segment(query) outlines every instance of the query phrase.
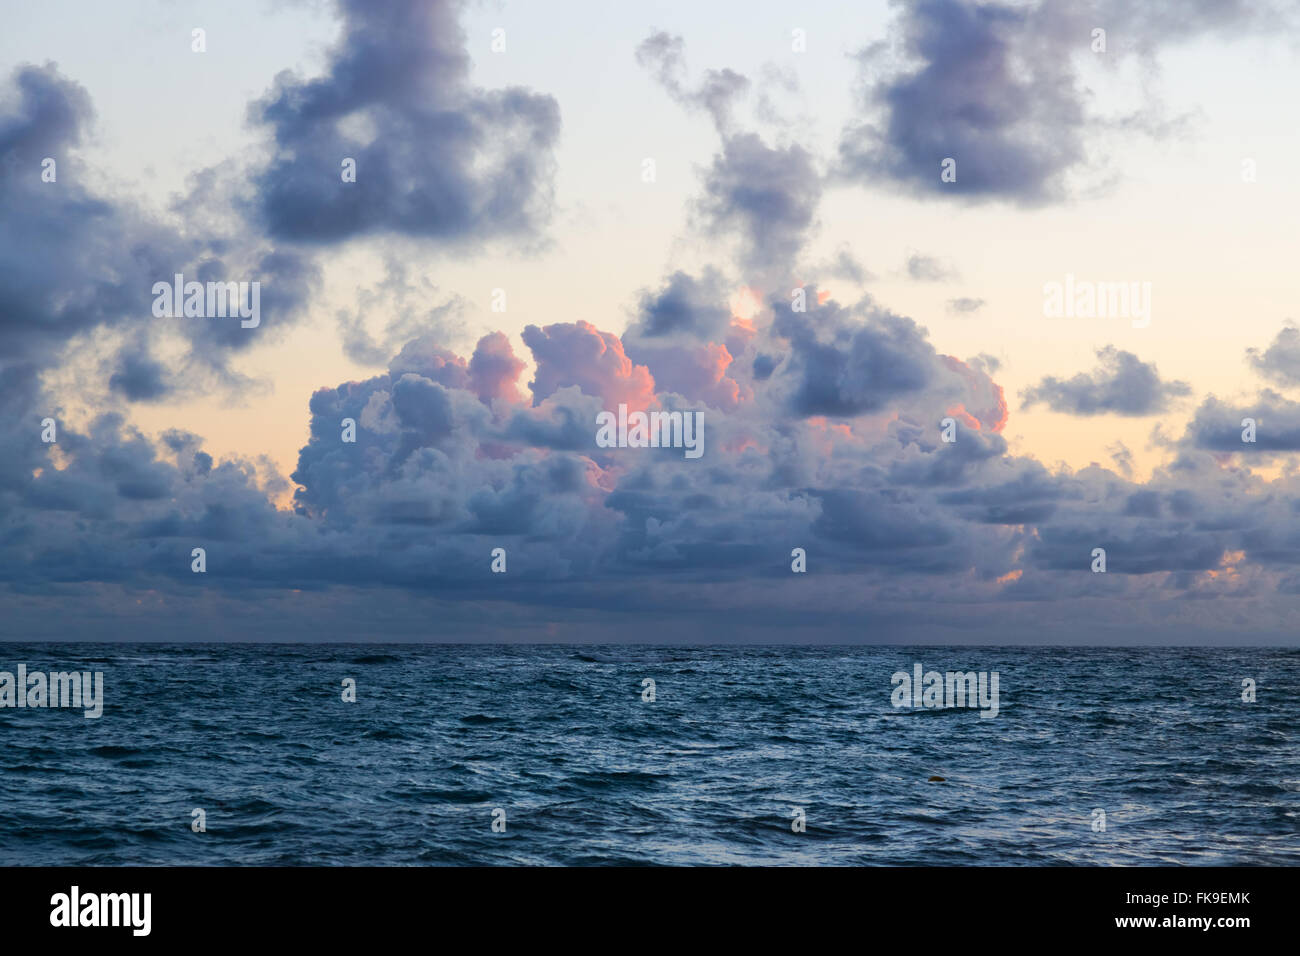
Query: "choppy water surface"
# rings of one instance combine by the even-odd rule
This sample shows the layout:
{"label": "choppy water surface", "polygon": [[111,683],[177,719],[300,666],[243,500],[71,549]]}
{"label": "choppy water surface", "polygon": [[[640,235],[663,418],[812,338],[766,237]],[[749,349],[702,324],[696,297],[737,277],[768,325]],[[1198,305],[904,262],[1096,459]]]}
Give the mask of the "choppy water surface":
{"label": "choppy water surface", "polygon": [[[79,710],[0,709],[0,864],[1158,864],[1300,864],[1300,650],[1264,649],[913,648],[227,645],[0,645],[0,670],[102,670],[106,700],[102,718],[88,721]],[[921,662],[926,669],[999,671],[999,715],[981,720],[976,710],[897,711],[891,704],[891,675]],[[1241,702],[1241,679],[1257,681],[1257,702]],[[342,702],[342,679],[356,679],[358,702]],[[207,833],[190,831],[195,807],[207,812]],[[492,833],[492,810],[506,810],[506,833]],[[806,833],[790,830],[795,807],[806,811]],[[642,701],[644,678],[655,680],[656,701]],[[1096,807],[1106,811],[1106,832],[1092,829]]]}

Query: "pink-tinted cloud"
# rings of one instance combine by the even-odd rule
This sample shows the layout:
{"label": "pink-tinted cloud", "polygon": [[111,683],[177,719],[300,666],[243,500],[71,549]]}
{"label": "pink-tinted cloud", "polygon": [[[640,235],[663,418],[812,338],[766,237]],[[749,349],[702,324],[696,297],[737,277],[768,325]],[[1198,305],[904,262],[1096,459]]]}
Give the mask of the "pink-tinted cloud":
{"label": "pink-tinted cloud", "polygon": [[964,400],[955,404],[948,409],[948,414],[960,418],[966,426],[997,433],[1002,431],[1008,419],[1008,408],[1002,387],[995,383],[982,368],[974,367],[952,356],[942,355],[942,359],[945,365],[961,379],[967,394]]}
{"label": "pink-tinted cloud", "polygon": [[587,321],[572,323],[557,323],[540,328],[531,324],[523,331],[523,339],[532,352],[537,365],[535,376],[530,384],[535,405],[565,386],[577,386],[586,394],[603,399],[609,408],[626,402],[630,409],[645,409],[654,403],[655,382],[647,366],[634,364],[626,355],[621,341],[616,334],[600,331]]}
{"label": "pink-tinted cloud", "polygon": [[715,408],[734,410],[741,402],[753,399],[752,389],[727,375],[734,358],[725,344],[711,343],[695,346],[677,346],[649,347],[638,345],[635,350],[637,358],[644,361],[652,374],[658,392],[676,392],[689,399],[703,402]]}
{"label": "pink-tinted cloud", "polygon": [[468,367],[468,385],[485,402],[490,404],[495,397],[512,404],[518,404],[524,402],[524,397],[517,387],[517,381],[526,364],[514,355],[510,342],[504,333],[497,331],[484,336],[478,342]]}

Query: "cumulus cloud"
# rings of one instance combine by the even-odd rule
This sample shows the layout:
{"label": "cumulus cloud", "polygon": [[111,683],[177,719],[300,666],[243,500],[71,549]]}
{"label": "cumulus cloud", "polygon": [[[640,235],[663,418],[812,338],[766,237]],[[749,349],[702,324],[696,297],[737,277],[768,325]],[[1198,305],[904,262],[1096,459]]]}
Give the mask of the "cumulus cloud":
{"label": "cumulus cloud", "polygon": [[[379,4],[361,0],[338,0],[344,28],[323,75],[309,79],[282,72],[271,91],[249,109],[252,118],[272,132],[275,155],[256,177],[258,209],[272,238],[324,244],[367,234],[400,234],[457,246],[496,236],[533,236],[549,219],[553,197],[553,152],[560,130],[559,108],[553,98],[516,87],[490,91],[473,87],[457,0],[398,0]],[[342,159],[356,160],[356,182],[341,182]]]}
{"label": "cumulus cloud", "polygon": [[534,405],[553,395],[559,388],[576,385],[583,393],[604,400],[611,409],[623,403],[634,409],[645,409],[654,399],[654,382],[647,368],[633,363],[628,357],[618,336],[599,330],[588,322],[557,323],[541,328],[529,324],[522,333],[524,341],[533,353],[538,366],[531,386]]}
{"label": "cumulus cloud", "polygon": [[[1268,29],[1290,16],[1282,4],[1211,0],[1190,5],[1161,2],[1133,4],[1118,0],[1030,4],[968,0],[921,0],[901,5],[888,41],[872,44],[857,54],[861,69],[858,113],[841,132],[838,175],[861,182],[903,184],[919,194],[956,196],[971,201],[998,199],[1033,206],[1069,196],[1070,176],[1099,163],[1091,146],[1098,130],[1137,131],[1160,137],[1178,131],[1181,123],[1164,119],[1161,106],[1149,97],[1136,112],[1118,116],[1098,115],[1078,60],[1099,57],[1091,48],[1093,28],[1103,27],[1110,37],[1105,55],[1120,64],[1136,54],[1149,64],[1159,47],[1212,31],[1217,38],[1236,31]],[[955,160],[955,179],[941,179],[941,162]]]}
{"label": "cumulus cloud", "polygon": [[809,152],[797,144],[784,147],[769,146],[755,133],[743,133],[727,139],[706,175],[700,209],[708,230],[715,234],[739,233],[743,238],[742,262],[747,268],[761,273],[791,262],[804,245],[813,226],[822,191],[821,181]]}
{"label": "cumulus cloud", "polygon": [[[863,94],[864,116],[845,130],[839,148],[844,174],[860,178],[887,177],[928,193],[948,187],[965,196],[1004,195],[1037,202],[1061,193],[1060,173],[1084,159],[1082,128],[1085,112],[1065,47],[1058,38],[1032,25],[1056,27],[1030,7],[945,0],[924,0],[907,6],[898,25],[907,64],[867,82]],[[956,160],[956,182],[942,183],[940,163],[945,159]],[[865,68],[871,69],[884,52],[878,47],[859,55]]]}
{"label": "cumulus cloud", "polygon": [[909,319],[883,311],[872,312],[870,323],[854,324],[849,311],[830,301],[810,308],[811,321],[782,303],[774,303],[775,331],[790,341],[790,354],[775,381],[790,384],[790,408],[797,415],[851,416],[880,410],[897,398],[921,392],[933,379],[935,354],[925,339],[925,332]]}
{"label": "cumulus cloud", "polygon": [[[894,608],[937,597],[965,608],[967,626],[1003,627],[1003,603],[1151,599],[1161,588],[1196,597],[1227,587],[1270,590],[1262,574],[1293,575],[1300,553],[1286,499],[1245,471],[1225,474],[1191,429],[1172,463],[1143,484],[1104,468],[1054,472],[1012,453],[999,433],[1007,412],[987,358],[958,359],[935,352],[916,324],[868,302],[847,308],[827,298],[805,314],[776,297],[755,320],[733,366],[747,400],[718,406],[665,389],[627,354],[618,336],[581,321],[530,328],[525,337],[536,371],[529,395],[519,386],[526,364],[500,332],[486,335],[467,358],[425,336],[407,343],[382,375],[318,390],[310,399],[310,440],[299,453],[291,513],[270,505],[272,478],[258,462],[214,461],[196,436],[174,430],[154,444],[113,416],[61,438],[57,453],[45,447],[40,474],[0,467],[0,542],[9,585],[42,595],[70,581],[147,587],[171,596],[194,587],[187,554],[196,543],[209,548],[208,589],[236,595],[294,588],[317,592],[378,588],[458,603],[501,602],[561,615],[660,608],[666,592],[701,609],[767,622],[799,600],[787,571],[789,548],[804,547],[816,560]],[[706,454],[694,462],[675,449],[602,448],[595,444],[595,416],[619,397],[664,410],[704,411]],[[706,279],[675,276],[643,300],[647,324],[665,295],[704,315],[655,326],[685,345],[718,332]],[[818,590],[819,614],[843,630],[856,604],[841,592]],[[511,562],[507,589],[487,569],[487,555],[504,546]],[[1092,548],[1107,547],[1113,579],[1088,572]],[[782,356],[766,379],[748,372],[759,355]],[[945,415],[960,422],[954,443],[940,438]],[[340,440],[345,417],[358,422],[356,443]]]}
{"label": "cumulus cloud", "polygon": [[[70,348],[94,340],[92,351],[109,393],[129,401],[156,401],[180,394],[244,383],[230,368],[233,355],[282,334],[300,315],[320,275],[311,261],[290,250],[277,250],[254,236],[216,234],[196,237],[138,208],[133,202],[90,190],[78,149],[95,118],[87,92],[50,65],[18,67],[0,96],[0,201],[7,213],[0,220],[0,342],[7,362],[30,362],[43,369],[64,360]],[[172,283],[179,272],[187,282],[259,281],[261,323],[248,329],[237,319],[158,318],[154,315],[155,283]],[[184,355],[166,368],[156,356],[156,345],[169,337],[183,343]],[[56,162],[52,182],[42,179],[42,162],[47,156]]]}
{"label": "cumulus cloud", "polygon": [[[1183,441],[1201,449],[1218,452],[1252,454],[1285,453],[1300,451],[1300,405],[1271,390],[1263,390],[1252,402],[1230,402],[1211,396],[1197,409],[1186,430]],[[1253,441],[1245,440],[1247,418],[1254,423]]]}
{"label": "cumulus cloud", "polygon": [[[0,219],[0,339],[4,362],[49,363],[76,335],[135,319],[142,324],[150,315],[152,283],[170,273],[169,247],[178,237],[132,210],[88,191],[83,185],[75,152],[94,117],[88,93],[50,66],[17,68],[0,98],[0,205],[6,212]],[[41,181],[42,161],[46,156],[56,160],[54,183]]]}
{"label": "cumulus cloud", "polygon": [[156,401],[167,397],[174,389],[169,371],[165,365],[154,358],[149,352],[147,342],[142,341],[129,350],[124,349],[116,358],[113,370],[109,376],[108,383],[111,390],[123,394],[128,400],[137,402]]}
{"label": "cumulus cloud", "polygon": [[1110,414],[1141,416],[1157,414],[1167,410],[1173,400],[1191,394],[1190,385],[1180,381],[1162,381],[1154,363],[1145,363],[1132,353],[1107,346],[1097,352],[1099,367],[1091,373],[1079,373],[1066,380],[1049,375],[1022,393],[1024,408],[1044,403],[1054,411],[1079,416]]}
{"label": "cumulus cloud", "polygon": [[752,396],[752,390],[739,379],[744,376],[731,365],[748,351],[752,331],[733,321],[722,276],[714,269],[698,277],[679,271],[668,277],[660,291],[642,291],[637,318],[621,337],[629,358],[646,366],[660,390],[672,392],[717,407],[731,409]]}

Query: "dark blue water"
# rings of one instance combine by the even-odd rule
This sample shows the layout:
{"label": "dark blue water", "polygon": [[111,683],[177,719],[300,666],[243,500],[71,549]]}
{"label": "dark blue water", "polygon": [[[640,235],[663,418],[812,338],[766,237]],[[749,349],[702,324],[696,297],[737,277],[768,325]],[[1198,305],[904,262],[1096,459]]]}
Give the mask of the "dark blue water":
{"label": "dark blue water", "polygon": [[[106,701],[102,718],[88,721],[79,710],[0,709],[0,864],[1259,864],[1300,863],[1300,649],[749,648],[222,645],[0,645],[0,670],[103,670]],[[999,671],[999,715],[986,720],[970,709],[898,711],[891,705],[891,675],[920,661],[927,669]],[[356,679],[358,702],[341,701],[343,678]],[[1244,676],[1258,684],[1256,703],[1240,700]],[[193,809],[205,809],[207,833],[191,832]],[[795,807],[806,812],[807,832],[791,832]],[[506,810],[506,832],[492,832],[493,809]],[[656,701],[642,701],[642,679],[656,681]],[[1106,830],[1093,831],[1094,808],[1106,812]]]}

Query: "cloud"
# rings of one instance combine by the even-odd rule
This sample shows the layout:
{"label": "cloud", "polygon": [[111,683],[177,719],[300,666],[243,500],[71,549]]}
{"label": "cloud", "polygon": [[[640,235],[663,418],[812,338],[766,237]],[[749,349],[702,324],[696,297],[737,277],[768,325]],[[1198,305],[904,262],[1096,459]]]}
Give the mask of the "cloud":
{"label": "cloud", "polygon": [[584,393],[604,400],[610,410],[624,403],[632,409],[645,409],[654,401],[654,382],[647,368],[633,363],[626,355],[621,341],[615,334],[600,331],[584,320],[573,323],[555,323],[542,328],[532,325],[526,326],[522,338],[533,353],[537,366],[531,388],[535,405],[565,386],[577,386]]}
{"label": "cloud", "polygon": [[[464,328],[462,314],[466,303],[457,295],[444,293],[425,277],[413,275],[413,266],[397,256],[390,254],[385,256],[385,278],[372,287],[358,289],[356,310],[339,310],[337,317],[345,353],[358,364],[374,366],[386,365],[394,350],[412,338],[432,333],[445,341],[462,338]],[[376,316],[385,316],[388,320],[378,336],[370,331],[368,320]],[[430,300],[443,299],[430,307]]]}
{"label": "cloud", "polygon": [[957,278],[957,273],[950,265],[936,258],[922,254],[914,253],[906,261],[906,271],[910,278],[917,281],[937,282]]}
{"label": "cloud", "polygon": [[495,399],[500,399],[508,404],[519,404],[525,399],[515,383],[525,367],[525,363],[514,355],[508,338],[500,331],[483,336],[478,343],[468,365],[468,384],[481,400],[489,404]]}
{"label": "cloud", "polygon": [[[1227,402],[1211,395],[1197,410],[1187,427],[1182,443],[1213,452],[1253,454],[1288,453],[1300,451],[1300,405],[1271,390],[1264,390],[1254,401],[1243,403]],[[1255,424],[1253,442],[1244,441],[1245,419],[1251,419]]]}
{"label": "cloud", "polygon": [[[554,147],[560,132],[559,108],[553,98],[517,87],[487,92],[472,85],[463,29],[458,21],[461,2],[401,0],[377,4],[362,0],[339,0],[343,38],[331,52],[324,74],[310,80],[281,72],[272,90],[250,108],[250,116],[272,133],[274,154],[256,177],[258,210],[271,237],[318,245],[370,234],[397,234],[435,241],[450,247],[495,237],[532,237],[549,219],[553,198]],[[342,182],[341,165],[345,157],[356,160],[356,182]]]}
{"label": "cloud", "polygon": [[[227,594],[271,608],[270,595],[296,589],[319,596],[303,604],[298,618],[331,635],[349,604],[379,591],[397,619],[410,601],[437,600],[451,633],[471,637],[469,607],[492,607],[497,626],[512,632],[542,618],[577,622],[587,611],[617,617],[640,608],[662,623],[664,601],[761,629],[816,593],[817,617],[835,633],[850,636],[868,605],[910,627],[920,609],[971,634],[1003,633],[1013,606],[1040,601],[1042,620],[1064,601],[1087,601],[1090,620],[1132,621],[1156,601],[1223,590],[1229,565],[1238,589],[1268,595],[1300,562],[1287,496],[1244,471],[1227,473],[1191,438],[1178,445],[1176,460],[1143,484],[1096,466],[1071,474],[1013,455],[998,432],[1007,414],[985,358],[962,361],[935,352],[917,325],[867,302],[849,308],[827,299],[805,314],[778,298],[756,320],[733,371],[750,397],[732,405],[710,405],[667,390],[627,355],[619,337],[582,321],[530,328],[525,337],[536,370],[531,401],[519,401],[524,364],[501,333],[485,335],[467,359],[425,335],[408,343],[379,376],[320,389],[310,399],[310,439],[299,453],[291,513],[274,509],[272,471],[256,461],[215,461],[195,435],[171,430],[154,443],[110,415],[84,433],[63,432],[56,450],[27,439],[43,460],[39,473],[0,466],[0,564],[9,586],[44,601],[66,585],[124,587],[183,603]],[[595,443],[595,414],[622,395],[665,410],[704,411],[706,456],[691,462],[676,449],[600,448]],[[709,310],[709,280],[674,276],[643,300],[648,317],[661,296],[685,296],[684,308]],[[682,348],[715,330],[716,316],[667,323]],[[821,575],[797,582],[787,571],[789,550],[804,546]],[[1093,547],[1107,547],[1112,579],[1089,572]],[[207,548],[209,573],[200,580],[189,571],[189,550]],[[492,576],[487,556],[498,546],[509,552],[509,575]],[[759,354],[780,357],[767,379],[745,372]],[[941,441],[939,419],[957,408],[956,442]],[[341,440],[345,417],[358,422],[355,444]]]}
{"label": "cloud", "polygon": [[834,258],[828,268],[828,274],[832,277],[862,284],[872,280],[873,276],[846,247],[838,249]]}
{"label": "cloud", "polygon": [[1066,381],[1049,375],[1022,393],[1023,406],[1027,408],[1039,403],[1048,405],[1053,411],[1080,416],[1115,414],[1126,416],[1148,416],[1166,411],[1173,400],[1191,394],[1190,385],[1180,381],[1162,382],[1154,363],[1144,363],[1133,354],[1107,346],[1097,352],[1099,367],[1091,373],[1079,373]]}
{"label": "cloud", "polygon": [[1294,386],[1300,383],[1300,330],[1289,324],[1281,330],[1267,349],[1262,352],[1255,348],[1247,349],[1248,362],[1257,372],[1266,378],[1285,386]]}
{"label": "cloud", "polygon": [[[845,125],[839,142],[837,176],[858,182],[902,184],[920,195],[948,195],[967,201],[1000,200],[1031,206],[1062,200],[1071,194],[1071,176],[1095,170],[1102,158],[1095,155],[1099,131],[1165,136],[1179,133],[1186,121],[1165,119],[1160,105],[1145,88],[1143,103],[1131,114],[1112,116],[1098,113],[1079,62],[1086,58],[1090,69],[1116,68],[1136,56],[1149,69],[1160,47],[1208,33],[1219,39],[1246,30],[1270,31],[1293,18],[1278,4],[1209,0],[1189,5],[1163,2],[1132,4],[1122,0],[1088,0],[1067,4],[1027,4],[965,0],[918,0],[901,5],[888,41],[870,45],[858,53],[861,75],[857,115]],[[1092,52],[1092,31],[1099,26],[1108,32],[1106,53]],[[944,160],[955,160],[955,180],[940,178]]]}
{"label": "cloud", "polygon": [[679,270],[668,277],[662,289],[657,292],[643,291],[640,298],[638,320],[630,331],[630,336],[644,340],[663,340],[678,337],[707,341],[721,338],[727,334],[731,323],[731,316],[721,275],[712,269],[700,278]]}
{"label": "cloud", "polygon": [[[17,67],[0,96],[0,201],[7,213],[0,221],[0,348],[8,362],[30,362],[43,369],[66,362],[78,348],[91,357],[85,370],[103,375],[107,393],[127,401],[157,401],[167,397],[247,384],[230,366],[233,355],[280,335],[299,318],[320,274],[312,262],[295,252],[271,248],[255,236],[217,234],[195,237],[119,197],[90,191],[78,149],[95,117],[88,93],[49,65]],[[238,319],[159,318],[153,314],[155,282],[172,283],[178,273],[195,282],[259,281],[261,324],[246,329]],[[158,345],[168,339],[181,344],[181,355],[165,368],[157,357]],[[45,157],[55,160],[53,182],[41,177]]]}
{"label": "cloud", "polygon": [[707,231],[718,236],[737,232],[742,238],[741,265],[760,274],[784,266],[788,267],[804,245],[814,225],[822,187],[810,153],[797,144],[784,147],[767,146],[755,133],[743,133],[727,139],[705,176],[704,193],[698,206]]}
{"label": "cloud", "polygon": [[125,350],[118,355],[114,370],[107,381],[111,390],[122,393],[129,401],[157,401],[170,395],[176,387],[170,382],[167,368],[148,353],[146,345],[142,344],[129,351]]}
{"label": "cloud", "polygon": [[[1054,33],[1059,27],[1045,14],[1036,14],[1033,8],[994,3],[977,4],[956,0],[921,0],[906,7],[897,24],[904,60],[898,67],[882,67],[880,47],[859,54],[864,69],[878,74],[863,85],[861,116],[845,129],[839,147],[842,174],[857,179],[887,178],[928,194],[948,190],[964,197],[1002,196],[1038,203],[1062,194],[1061,173],[1085,159],[1082,94],[1071,69],[1068,49]],[[956,160],[956,182],[941,181],[941,160]]]}
{"label": "cloud", "polygon": [[731,127],[731,114],[736,102],[750,90],[750,80],[730,69],[708,71],[698,86],[693,88],[687,86],[684,77],[686,70],[684,51],[685,45],[682,37],[662,31],[655,31],[640,43],[635,52],[638,64],[651,72],[656,80],[676,102],[691,109],[702,109],[710,115],[719,132],[724,133]]}
{"label": "cloud", "polygon": [[[1070,483],[1053,478],[1045,469],[1035,463],[1026,463],[1020,472],[1008,480],[996,484],[947,492],[940,496],[939,501],[946,505],[957,507],[966,519],[988,524],[1017,525],[1042,525],[1051,518],[1060,500],[1078,496],[1078,491],[1072,488]],[[1000,453],[1005,453],[1005,444],[995,450]]]}
{"label": "cloud", "polygon": [[637,63],[650,70],[675,101],[689,107],[708,110],[721,140],[721,149],[704,175],[703,192],[694,205],[700,226],[708,236],[738,238],[740,265],[763,279],[778,278],[773,273],[790,269],[816,225],[816,213],[823,191],[823,177],[816,167],[812,154],[800,144],[769,145],[755,132],[737,130],[732,116],[737,101],[747,93],[750,81],[730,70],[710,71],[697,89],[685,86],[684,44],[680,37],[656,31],[636,48]]}
{"label": "cloud", "polygon": [[[944,414],[957,409],[974,428],[1000,428],[1005,419],[1005,402],[984,371],[938,353],[927,340],[927,333],[912,320],[876,306],[870,297],[848,309],[831,300],[815,304],[820,297],[814,287],[808,294],[808,312],[797,314],[785,300],[774,296],[770,303],[773,312],[772,333],[785,341],[772,351],[787,355],[770,373],[770,388],[785,393],[788,412],[800,416],[850,417],[879,411],[925,397],[931,403],[941,403]],[[974,416],[967,415],[967,409],[985,409]]]}
{"label": "cloud", "polygon": [[629,359],[646,366],[660,391],[667,391],[717,407],[731,409],[752,396],[752,389],[740,380],[743,376],[731,366],[738,356],[744,356],[749,348],[751,332],[733,322],[721,274],[708,269],[700,278],[680,271],[669,276],[661,290],[641,293],[637,317],[621,337]]}
{"label": "cloud", "polygon": [[967,314],[973,313],[981,309],[986,304],[985,300],[981,298],[965,297],[960,297],[948,300],[947,306],[949,311],[954,313]]}
{"label": "cloud", "polygon": [[[87,191],[75,153],[94,117],[87,91],[48,67],[18,67],[0,99],[0,205],[6,212],[0,219],[0,347],[6,362],[27,361],[42,365],[52,362],[72,338],[100,327],[150,321],[151,283],[169,273],[168,247],[177,237],[130,209]],[[41,181],[43,158],[55,159],[55,182]]]}
{"label": "cloud", "polygon": [[925,333],[911,320],[881,311],[872,313],[869,324],[854,325],[848,312],[832,302],[810,308],[809,320],[791,311],[784,303],[774,304],[776,332],[790,341],[790,355],[776,380],[792,384],[790,407],[798,415],[852,416],[885,408],[894,399],[919,392],[932,380],[934,352],[924,338]]}

